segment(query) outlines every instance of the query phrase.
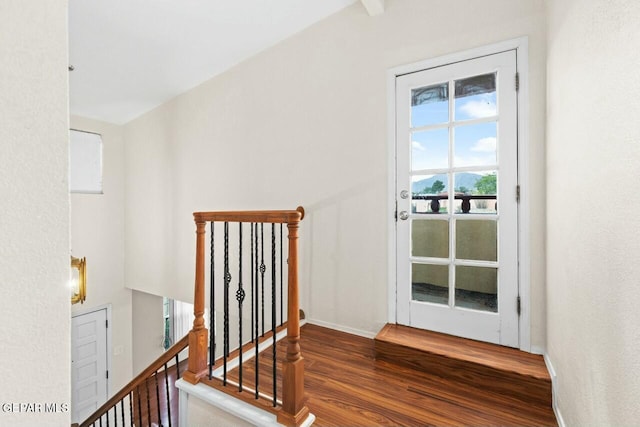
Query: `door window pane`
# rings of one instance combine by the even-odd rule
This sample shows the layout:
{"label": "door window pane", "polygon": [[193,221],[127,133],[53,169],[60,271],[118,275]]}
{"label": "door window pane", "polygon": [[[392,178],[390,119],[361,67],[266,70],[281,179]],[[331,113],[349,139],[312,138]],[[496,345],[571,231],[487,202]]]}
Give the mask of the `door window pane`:
{"label": "door window pane", "polygon": [[411,169],[414,170],[438,169],[447,168],[449,164],[449,132],[448,128],[416,132],[412,132],[411,150]]}
{"label": "door window pane", "polygon": [[422,257],[449,258],[449,220],[413,220],[411,233],[412,237],[412,256]]}
{"label": "door window pane", "polygon": [[454,212],[458,214],[470,213],[473,214],[496,214],[498,207],[497,195],[498,175],[496,170],[490,171],[483,171],[468,173],[458,173],[454,174],[455,195]]}
{"label": "door window pane", "polygon": [[448,305],[449,291],[448,286],[449,268],[445,265],[436,265],[412,263],[412,301],[429,302]]}
{"label": "door window pane", "polygon": [[485,267],[455,266],[455,306],[459,307],[491,312],[498,312],[497,301],[497,268]]}
{"label": "door window pane", "polygon": [[490,122],[472,125],[458,126],[455,129],[455,139],[454,162],[454,167],[475,166],[492,166],[497,164],[497,126],[496,122]]}
{"label": "door window pane", "polygon": [[437,175],[418,175],[412,177],[412,213],[419,214],[447,213],[448,197],[447,193],[448,187],[448,174],[439,174]]}
{"label": "door window pane", "polygon": [[445,123],[449,121],[448,92],[448,82],[411,90],[411,127],[418,127],[436,124]]}
{"label": "door window pane", "polygon": [[497,261],[497,221],[469,220],[457,219],[455,224],[456,228],[456,259],[491,261]]}
{"label": "door window pane", "polygon": [[455,120],[465,120],[495,116],[497,114],[496,93],[496,73],[475,76],[465,79],[455,81]]}

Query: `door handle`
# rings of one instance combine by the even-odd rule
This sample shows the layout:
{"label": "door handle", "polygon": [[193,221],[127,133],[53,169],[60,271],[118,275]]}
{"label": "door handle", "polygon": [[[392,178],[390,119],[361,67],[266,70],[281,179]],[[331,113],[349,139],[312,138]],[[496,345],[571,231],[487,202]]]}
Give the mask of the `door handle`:
{"label": "door handle", "polygon": [[409,215],[407,211],[403,211],[399,212],[399,218],[402,220],[407,220],[409,217]]}

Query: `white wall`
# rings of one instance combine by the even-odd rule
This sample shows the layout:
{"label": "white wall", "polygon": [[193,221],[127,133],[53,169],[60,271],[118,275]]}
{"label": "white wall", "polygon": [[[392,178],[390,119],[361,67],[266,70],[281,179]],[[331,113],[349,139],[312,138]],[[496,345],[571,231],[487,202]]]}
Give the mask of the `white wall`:
{"label": "white wall", "polygon": [[103,194],[71,193],[71,246],[74,257],[87,257],[87,273],[88,289],[86,302],[72,306],[72,314],[89,310],[107,304],[111,304],[112,310],[111,328],[112,344],[111,386],[110,393],[114,393],[132,379],[132,305],[131,290],[125,287],[124,274],[124,188],[125,184],[124,167],[124,151],[121,127],[107,123],[78,117],[71,117],[71,128],[101,134],[103,145]]}
{"label": "white wall", "polygon": [[[275,414],[242,401],[230,396],[225,393],[202,384],[192,385],[182,380],[176,381],[176,386],[180,391],[180,417],[181,425],[186,425],[194,427],[238,427],[257,426],[272,427],[279,426]],[[306,421],[312,423],[315,418],[312,414]]]}
{"label": "white wall", "polygon": [[[0,402],[4,404],[36,403],[57,405],[58,410],[70,403],[70,290],[68,166],[68,149],[67,2],[63,0],[3,0],[0,4],[0,239],[0,334],[2,340]],[[44,413],[35,406],[36,412],[16,412],[0,411],[0,426],[61,426],[70,424],[70,412]]]}
{"label": "white wall", "polygon": [[163,334],[163,301],[162,297],[133,290],[132,295],[133,355],[133,374],[136,375],[145,369],[165,351],[162,346]]}
{"label": "white wall", "polygon": [[191,395],[188,400],[187,411],[189,425],[195,427],[250,427],[253,425],[244,420],[216,407],[209,404]]}
{"label": "white wall", "polygon": [[640,3],[634,0],[554,0],[548,2],[548,114],[547,118],[548,166],[548,252],[548,353],[557,373],[557,403],[566,425],[619,426],[638,425],[640,418],[640,319],[638,278],[640,274],[640,220],[637,214],[640,204],[635,187],[638,183],[640,158],[640,80],[637,73],[640,68]]}
{"label": "white wall", "polygon": [[195,237],[192,212],[200,210],[251,209],[292,209],[302,204],[308,212],[301,229],[302,306],[310,318],[375,334],[387,320],[387,191],[387,70],[396,66],[526,35],[530,38],[531,93],[530,120],[532,293],[532,345],[543,348],[545,340],[544,287],[544,165],[545,47],[543,0],[457,0],[445,2],[430,0],[388,0],[384,15],[370,17],[359,2],[133,121],[124,127],[127,181],[126,214],[127,284],[133,288],[192,302]]}

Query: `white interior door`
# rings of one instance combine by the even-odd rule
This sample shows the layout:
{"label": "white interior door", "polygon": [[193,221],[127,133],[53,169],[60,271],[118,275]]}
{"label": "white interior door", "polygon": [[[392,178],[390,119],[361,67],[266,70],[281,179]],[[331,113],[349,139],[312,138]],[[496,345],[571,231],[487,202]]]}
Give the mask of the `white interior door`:
{"label": "white interior door", "polygon": [[396,195],[398,216],[397,225],[397,323],[514,347],[519,345],[517,304],[518,292],[517,129],[516,52],[513,50],[396,77]]}
{"label": "white interior door", "polygon": [[106,402],[108,393],[107,375],[107,309],[92,312],[72,317],[72,422],[82,422],[101,405]]}

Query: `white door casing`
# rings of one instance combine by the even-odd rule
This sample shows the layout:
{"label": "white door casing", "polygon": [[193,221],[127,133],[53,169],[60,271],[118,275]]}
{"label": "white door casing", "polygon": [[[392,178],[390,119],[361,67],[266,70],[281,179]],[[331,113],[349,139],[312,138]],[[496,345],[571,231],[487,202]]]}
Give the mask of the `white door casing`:
{"label": "white door casing", "polygon": [[[398,212],[408,212],[406,220],[398,219],[396,226],[395,270],[396,274],[396,319],[398,323],[515,347],[519,345],[517,302],[518,294],[518,208],[515,189],[518,184],[518,137],[517,96],[515,87],[516,65],[516,50],[509,50],[496,54],[483,56],[476,59],[452,63],[402,75],[395,77],[395,150],[395,200]],[[402,190],[411,193],[412,176],[442,174],[448,177],[451,189],[457,173],[476,172],[488,168],[498,173],[497,196],[499,211],[494,215],[468,213],[464,214],[454,212],[454,194],[450,189],[447,201],[450,208],[445,214],[428,216],[412,213],[412,197],[400,198]],[[449,96],[449,114],[447,123],[411,129],[411,94],[414,89],[447,82],[452,94],[455,81],[496,72],[497,112],[491,117],[462,122],[454,118],[453,96]],[[497,272],[497,313],[476,310],[455,306],[455,275],[459,268],[494,268]],[[455,131],[471,123],[481,124],[495,121],[497,145],[495,165],[455,165]],[[497,225],[497,258],[495,262],[456,259],[456,224],[475,219],[479,221],[495,221]],[[439,265],[448,269],[449,300],[447,305],[412,300],[412,263],[426,265]],[[449,131],[449,164],[417,171],[411,162],[413,133],[430,131],[436,129]],[[412,256],[411,235],[412,223],[419,220],[447,221],[449,245],[448,255],[439,259]]]}
{"label": "white door casing", "polygon": [[107,309],[105,308],[72,317],[72,406],[72,422],[82,422],[108,399],[108,382],[107,317]]}

